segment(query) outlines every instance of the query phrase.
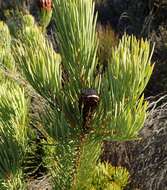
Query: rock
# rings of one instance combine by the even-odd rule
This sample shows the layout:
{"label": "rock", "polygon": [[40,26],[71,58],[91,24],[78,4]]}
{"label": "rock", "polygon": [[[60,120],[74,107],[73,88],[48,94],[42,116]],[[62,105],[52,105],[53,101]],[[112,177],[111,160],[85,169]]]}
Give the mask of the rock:
{"label": "rock", "polygon": [[28,188],[27,186],[28,190],[52,190],[51,184],[50,180],[48,176],[44,176],[39,179],[35,179],[35,180],[33,179],[28,181]]}

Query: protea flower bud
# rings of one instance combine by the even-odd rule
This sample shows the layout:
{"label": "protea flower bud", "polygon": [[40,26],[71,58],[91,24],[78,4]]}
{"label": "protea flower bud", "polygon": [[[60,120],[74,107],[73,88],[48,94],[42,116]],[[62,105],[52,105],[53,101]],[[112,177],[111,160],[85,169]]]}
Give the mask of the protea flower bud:
{"label": "protea flower bud", "polygon": [[92,118],[94,112],[99,102],[99,97],[96,91],[97,90],[91,89],[84,89],[81,91],[81,95],[79,99],[79,109],[81,113],[82,111],[83,117],[83,128],[84,130],[88,130],[90,127],[90,122]]}
{"label": "protea flower bud", "polygon": [[47,11],[51,11],[52,9],[52,0],[38,0],[38,4],[39,8]]}
{"label": "protea flower bud", "polygon": [[37,3],[39,10],[39,23],[43,29],[47,29],[46,28],[50,22],[52,14],[52,10],[53,6],[52,4],[52,0],[38,0]]}

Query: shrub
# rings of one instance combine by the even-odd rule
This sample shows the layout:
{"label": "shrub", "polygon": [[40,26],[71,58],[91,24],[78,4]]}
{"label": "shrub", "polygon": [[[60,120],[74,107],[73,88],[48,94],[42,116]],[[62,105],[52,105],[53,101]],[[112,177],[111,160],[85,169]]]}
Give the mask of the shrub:
{"label": "shrub", "polygon": [[[38,130],[43,136],[43,146],[45,153],[43,161],[52,176],[52,184],[54,189],[86,190],[92,188],[92,179],[95,173],[104,140],[124,141],[138,138],[138,132],[143,126],[147,113],[147,102],[144,101],[143,91],[151,75],[153,68],[151,63],[151,59],[153,48],[147,40],[138,40],[133,36],[124,35],[117,46],[112,48],[107,60],[107,68],[103,73],[97,72],[98,58],[98,47],[99,41],[96,31],[96,16],[94,13],[94,3],[90,0],[54,0],[55,10],[53,13],[60,50],[59,54],[55,52],[53,46],[49,40],[45,38],[44,32],[40,30],[36,24],[31,22],[24,22],[21,26],[17,39],[13,45],[12,49],[17,69],[23,77],[31,86],[46,102],[43,113],[38,121]],[[27,102],[21,86],[16,87],[10,86],[9,89],[10,95],[0,97],[0,104],[2,101],[1,113],[5,113],[7,109],[9,114],[0,116],[4,124],[8,117],[16,118],[9,125],[20,138],[11,137],[6,139],[14,139],[16,142],[12,144],[21,147],[17,148],[18,152],[16,161],[19,159],[16,169],[21,168],[20,162],[25,154],[19,155],[19,151],[24,153],[27,148],[21,149],[27,143]],[[127,181],[127,175],[123,175],[122,170],[118,167],[115,178],[119,173],[121,181],[119,186],[123,187],[124,181]],[[111,166],[106,165],[106,170],[112,170]],[[27,18],[29,21],[30,16],[24,16],[23,21]],[[21,128],[17,127],[21,118]],[[6,181],[3,174],[2,180]],[[65,72],[66,78],[62,78]],[[7,88],[3,92],[8,93]],[[29,134],[28,139],[32,139]],[[12,172],[12,167],[8,169]],[[112,186],[117,185],[113,182]],[[0,152],[3,152],[3,147]],[[14,102],[10,104],[7,102]]]}

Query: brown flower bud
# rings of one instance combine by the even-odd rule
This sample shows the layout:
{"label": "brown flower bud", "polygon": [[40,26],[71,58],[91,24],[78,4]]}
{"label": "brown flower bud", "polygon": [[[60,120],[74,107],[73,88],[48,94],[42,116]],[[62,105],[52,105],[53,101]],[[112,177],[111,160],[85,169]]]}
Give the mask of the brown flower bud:
{"label": "brown flower bud", "polygon": [[95,110],[99,102],[99,97],[96,91],[97,90],[91,89],[84,89],[81,91],[81,95],[79,101],[79,109],[81,113],[82,111],[83,117],[83,129],[85,130],[89,128],[90,122],[92,118],[93,114],[93,113]]}
{"label": "brown flower bud", "polygon": [[53,6],[52,5],[52,0],[38,0],[38,6],[39,8],[47,11],[51,11]]}

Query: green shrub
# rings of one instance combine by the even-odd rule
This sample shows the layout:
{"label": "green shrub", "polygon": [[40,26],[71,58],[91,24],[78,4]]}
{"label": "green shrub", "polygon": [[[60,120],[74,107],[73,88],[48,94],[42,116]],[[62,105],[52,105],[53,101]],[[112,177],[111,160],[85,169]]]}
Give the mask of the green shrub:
{"label": "green shrub", "polygon": [[[49,40],[45,38],[44,32],[40,30],[29,15],[22,17],[23,22],[18,26],[20,29],[12,46],[12,50],[18,72],[45,101],[43,114],[41,114],[37,122],[39,124],[37,128],[40,133],[44,137],[43,144],[45,155],[43,162],[52,176],[52,184],[54,189],[83,190],[101,187],[92,187],[92,183],[102,183],[95,180],[94,177],[96,170],[102,170],[109,173],[109,176],[113,171],[112,166],[103,164],[98,164],[102,149],[103,140],[112,140],[121,141],[137,139],[139,130],[143,127],[147,114],[147,104],[144,100],[143,90],[147,84],[153,69],[151,59],[153,48],[148,41],[142,39],[138,40],[133,36],[124,35],[117,46],[112,48],[107,56],[107,66],[104,72],[97,72],[98,60],[98,50],[99,40],[96,31],[96,15],[94,12],[95,4],[90,0],[54,0],[55,9],[53,15],[55,22],[57,38],[60,50],[59,54],[55,52],[53,46]],[[2,123],[6,123],[12,117],[12,122],[9,122],[9,126],[14,130],[14,136],[7,137],[13,145],[18,151],[14,151],[17,155],[16,161],[20,160],[15,166],[17,171],[21,169],[20,161],[25,157],[27,149],[24,146],[31,137],[27,135],[27,108],[28,104],[24,92],[23,87],[12,84],[8,88],[4,88],[5,96],[0,97],[1,119]],[[128,173],[118,167],[114,177],[114,182],[106,187],[112,189],[117,187],[123,188],[127,182],[128,178]],[[9,166],[9,172],[14,171]],[[0,156],[4,150],[0,149]],[[18,155],[21,151],[25,154]],[[67,74],[64,80],[63,74]],[[106,177],[100,174],[101,178]],[[12,151],[13,159],[15,156]],[[4,177],[1,179],[6,182]],[[16,143],[13,143],[13,138]],[[8,149],[5,149],[9,154]]]}

